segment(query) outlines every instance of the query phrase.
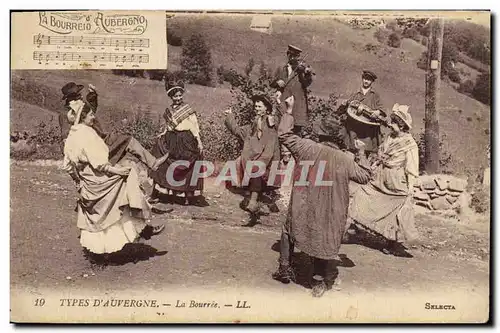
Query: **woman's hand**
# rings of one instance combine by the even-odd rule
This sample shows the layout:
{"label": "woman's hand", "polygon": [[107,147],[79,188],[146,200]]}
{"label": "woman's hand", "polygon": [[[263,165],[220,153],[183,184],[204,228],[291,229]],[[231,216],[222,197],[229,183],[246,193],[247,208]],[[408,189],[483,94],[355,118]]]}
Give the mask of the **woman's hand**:
{"label": "woman's hand", "polygon": [[358,150],[360,152],[364,152],[365,150],[366,144],[360,140],[358,139],[357,138],[354,142],[354,145],[357,151]]}
{"label": "woman's hand", "polygon": [[292,112],[294,104],[294,97],[293,95],[289,97],[285,100],[286,106],[286,113],[292,115]]}
{"label": "woman's hand", "polygon": [[131,168],[131,167],[118,166],[114,166],[113,169],[114,173],[121,176],[128,176],[130,174]]}

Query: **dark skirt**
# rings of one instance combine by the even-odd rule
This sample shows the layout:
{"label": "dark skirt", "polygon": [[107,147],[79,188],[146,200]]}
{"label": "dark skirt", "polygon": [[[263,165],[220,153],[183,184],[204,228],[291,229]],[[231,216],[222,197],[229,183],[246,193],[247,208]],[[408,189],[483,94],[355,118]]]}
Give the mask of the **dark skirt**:
{"label": "dark skirt", "polygon": [[[191,181],[194,171],[194,165],[197,160],[202,160],[202,155],[199,150],[197,140],[190,131],[169,131],[158,139],[156,145],[152,148],[152,154],[156,157],[160,157],[164,155],[168,152],[169,156],[168,160],[157,169],[159,170],[150,172],[151,178],[159,185],[164,188],[172,190],[185,192],[190,191],[203,190],[203,179],[198,179],[197,184],[191,185]],[[173,175],[174,181],[181,181],[185,180],[184,185],[176,186],[168,182],[167,177],[167,170],[172,163],[179,160],[188,161],[190,165],[187,167],[183,165],[176,166]],[[205,170],[202,167],[202,172]]]}

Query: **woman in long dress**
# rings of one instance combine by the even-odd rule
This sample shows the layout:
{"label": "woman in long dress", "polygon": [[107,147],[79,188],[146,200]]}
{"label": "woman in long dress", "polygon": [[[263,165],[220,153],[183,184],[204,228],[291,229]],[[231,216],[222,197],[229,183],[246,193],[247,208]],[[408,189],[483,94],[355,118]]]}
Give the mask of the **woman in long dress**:
{"label": "woman in long dress", "polygon": [[[150,200],[151,204],[159,201],[159,193],[155,186],[158,185],[177,194],[184,194],[185,198],[185,204],[189,204],[194,203],[195,197],[195,191],[203,192],[203,178],[199,178],[194,185],[191,181],[194,171],[195,162],[203,159],[202,155],[203,147],[200,135],[200,130],[196,113],[189,104],[185,103],[183,99],[185,90],[183,82],[177,81],[166,83],[166,91],[172,102],[171,107],[167,107],[164,113],[165,129],[159,136],[156,144],[153,148],[152,152],[156,157],[162,156],[168,153],[169,157],[166,162],[161,165],[158,170],[150,173],[151,177],[154,181],[153,190]],[[173,178],[175,182],[169,181],[167,174],[169,168],[175,161],[185,161],[184,165],[176,165],[173,171]],[[197,171],[203,172],[203,168]],[[183,182],[182,186],[177,182]]]}
{"label": "woman in long dress", "polygon": [[151,226],[145,222],[151,217],[151,212],[145,196],[141,190],[138,175],[134,168],[122,166],[118,164],[112,165],[109,161],[109,148],[103,140],[92,127],[95,118],[94,113],[90,106],[82,100],[72,102],[72,111],[68,116],[73,124],[64,145],[64,160],[62,169],[68,172],[76,182],[79,196],[77,207],[78,214],[77,221],[77,226],[80,230],[80,244],[93,255],[106,255],[120,251],[126,244],[136,242]]}
{"label": "woman in long dress", "polygon": [[393,110],[390,123],[391,133],[382,144],[379,149],[377,158],[373,166],[374,178],[369,184],[360,186],[354,195],[350,211],[350,216],[354,221],[386,238],[386,243],[383,251],[387,254],[396,250],[400,241],[412,242],[418,238],[418,233],[415,227],[412,200],[413,186],[418,175],[419,165],[418,147],[410,132],[412,124],[412,118],[408,111],[408,106],[395,104]]}

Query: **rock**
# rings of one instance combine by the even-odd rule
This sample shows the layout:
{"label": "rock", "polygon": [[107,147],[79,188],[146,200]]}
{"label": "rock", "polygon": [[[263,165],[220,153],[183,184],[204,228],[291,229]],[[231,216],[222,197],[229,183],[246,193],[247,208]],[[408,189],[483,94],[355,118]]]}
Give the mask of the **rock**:
{"label": "rock", "polygon": [[439,197],[439,195],[434,192],[430,192],[429,195],[430,199],[434,199]]}
{"label": "rock", "polygon": [[441,196],[431,200],[431,204],[434,209],[437,210],[446,210],[451,208],[451,206],[449,202],[447,201],[445,197],[444,197]]}
{"label": "rock", "polygon": [[422,206],[430,210],[433,210],[433,208],[431,204],[427,201],[415,201],[415,204],[421,206]]}
{"label": "rock", "polygon": [[485,169],[483,175],[483,186],[488,187],[491,185],[491,180],[490,169],[489,167]]}
{"label": "rock", "polygon": [[458,199],[458,197],[449,195],[448,196],[447,194],[446,199],[449,203],[453,205]]}
{"label": "rock", "polygon": [[442,177],[436,177],[435,180],[436,184],[437,184],[439,189],[442,191],[448,189],[448,184],[449,180]]}
{"label": "rock", "polygon": [[448,194],[449,196],[458,197],[463,193],[461,192],[448,191]]}
{"label": "rock", "polygon": [[414,193],[414,198],[418,200],[429,200],[430,198],[430,197],[427,193],[423,192],[419,192],[421,191]]}
{"label": "rock", "polygon": [[422,188],[425,190],[434,190],[436,188],[436,184],[435,181],[431,178],[423,180],[422,184]]}
{"label": "rock", "polygon": [[438,188],[439,189],[436,189],[435,193],[439,196],[443,196],[447,195],[448,191],[446,190],[442,190]]}
{"label": "rock", "polygon": [[459,192],[463,192],[466,188],[467,184],[467,180],[463,179],[456,178],[452,178],[449,183],[449,190],[452,191]]}

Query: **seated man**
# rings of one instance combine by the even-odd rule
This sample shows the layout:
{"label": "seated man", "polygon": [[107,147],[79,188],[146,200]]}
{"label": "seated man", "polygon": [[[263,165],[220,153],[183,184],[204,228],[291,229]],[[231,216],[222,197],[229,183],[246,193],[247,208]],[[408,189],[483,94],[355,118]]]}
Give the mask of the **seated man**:
{"label": "seated man", "polygon": [[280,160],[279,143],[277,133],[274,122],[274,118],[270,114],[273,108],[269,99],[266,96],[258,95],[253,97],[255,116],[254,122],[250,126],[240,127],[237,123],[231,109],[224,111],[227,115],[225,122],[228,129],[244,143],[243,149],[240,157],[238,160],[244,174],[250,172],[247,169],[247,163],[251,161],[258,161],[263,162],[266,166],[266,172],[262,177],[250,178],[247,188],[250,192],[250,200],[246,209],[250,212],[254,214],[259,211],[259,202],[263,193],[274,187],[267,184],[268,173],[272,162]]}

